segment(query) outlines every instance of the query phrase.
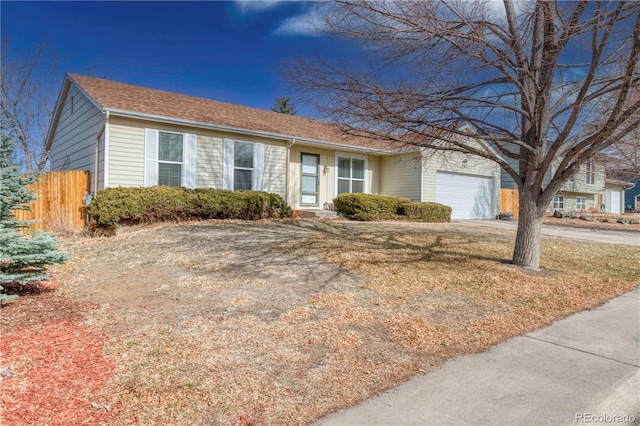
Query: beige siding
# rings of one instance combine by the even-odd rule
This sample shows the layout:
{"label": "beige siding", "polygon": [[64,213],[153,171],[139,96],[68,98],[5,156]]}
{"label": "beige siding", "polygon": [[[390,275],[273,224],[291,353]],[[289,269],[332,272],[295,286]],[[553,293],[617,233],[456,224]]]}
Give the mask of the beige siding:
{"label": "beige siding", "polygon": [[196,188],[222,188],[223,142],[224,138],[265,144],[265,191],[274,192],[284,195],[286,176],[286,143],[272,139],[232,134],[205,129],[111,116],[110,120],[108,186],[144,186],[144,157],[145,129],[152,129],[183,133],[196,134]]}
{"label": "beige siding", "polygon": [[381,193],[381,170],[382,158],[378,156],[369,155],[368,158],[368,192],[373,194],[377,194]]}
{"label": "beige siding", "polygon": [[[587,165],[583,164],[573,178],[573,182],[566,182],[563,186],[561,190],[566,192],[585,193],[595,194],[596,193],[604,193],[605,188],[606,174],[605,168],[603,164],[596,162],[595,165],[595,179],[594,184],[587,184]],[[555,166],[553,170],[555,171]]]}
{"label": "beige siding", "polygon": [[625,209],[625,194],[624,187],[615,185],[607,185],[604,195],[603,204],[605,204],[605,211],[609,213],[613,211],[613,206],[611,194],[612,191],[620,191],[620,199],[618,207],[620,213],[624,213]]}
{"label": "beige siding", "polygon": [[[595,210],[599,212],[600,208],[598,201],[598,194],[582,193],[575,193],[559,192],[558,195],[564,197],[564,208],[562,209],[554,209],[552,201],[547,209],[547,213],[551,213],[555,210],[558,210],[563,212],[582,211],[591,211]],[[585,197],[586,208],[578,210],[577,205],[577,197]]]}
{"label": "beige siding", "polygon": [[144,186],[144,127],[133,125],[125,121],[124,122],[112,116],[109,121],[108,160],[108,186],[112,187],[125,186]]}
{"label": "beige siding", "polygon": [[96,181],[95,170],[94,166],[97,138],[104,122],[104,114],[97,108],[80,92],[71,84],[63,103],[55,132],[52,138],[50,153],[52,170],[88,170],[91,175],[91,184],[90,188],[94,188]]}
{"label": "beige siding", "polygon": [[319,203],[317,207],[303,206],[303,208],[311,208],[326,209],[331,208],[336,194],[336,160],[338,156],[365,160],[366,170],[366,193],[378,193],[380,189],[380,176],[381,162],[380,157],[358,153],[321,149],[311,146],[306,146],[302,144],[296,144],[291,147],[287,180],[287,202],[295,209],[301,208],[301,163],[302,153],[319,155]]}
{"label": "beige siding", "polygon": [[417,201],[421,201],[421,162],[419,158],[420,153],[412,153],[382,158],[380,170],[380,193],[384,195],[390,195],[407,197]]}
{"label": "beige siding", "polygon": [[197,135],[196,144],[196,186],[199,188],[222,188],[223,182],[222,174],[223,166],[223,139],[218,137],[204,136]]}
{"label": "beige siding", "polygon": [[301,200],[301,159],[302,153],[315,154],[319,155],[319,204],[318,208],[322,209],[326,207],[325,203],[329,204],[335,196],[335,151],[322,149],[295,144],[291,147],[290,152],[288,178],[288,187],[287,202],[295,209],[300,208]]}
{"label": "beige siding", "polygon": [[264,189],[266,192],[275,193],[281,195],[283,198],[286,197],[286,184],[287,162],[287,150],[286,146],[269,145],[265,145],[264,176]]}
{"label": "beige siding", "polygon": [[[501,179],[501,168],[494,162],[477,156],[455,152],[435,151],[425,151],[423,165],[424,169],[423,176],[423,186],[422,201],[436,201],[436,177],[438,171],[480,176],[489,176],[494,178],[494,204],[497,215],[500,204],[500,197],[499,186]],[[476,148],[484,149],[479,143],[470,142],[476,144]]]}

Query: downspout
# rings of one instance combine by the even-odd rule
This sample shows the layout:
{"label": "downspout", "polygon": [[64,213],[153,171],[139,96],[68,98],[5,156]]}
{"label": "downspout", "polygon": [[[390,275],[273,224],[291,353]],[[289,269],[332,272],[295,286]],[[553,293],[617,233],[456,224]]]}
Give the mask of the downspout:
{"label": "downspout", "polygon": [[100,139],[104,133],[105,129],[104,123],[99,133],[97,134],[96,141],[94,168],[94,175],[93,190],[94,196],[98,192],[99,169],[99,147]]}
{"label": "downspout", "polygon": [[424,202],[425,201],[424,196],[424,168],[426,164],[425,162],[424,155],[424,148],[421,148],[420,151],[420,197],[419,202]]}
{"label": "downspout", "polygon": [[110,112],[107,110],[105,113],[105,121],[104,128],[105,126],[104,135],[104,159],[103,157],[104,165],[103,169],[104,171],[103,183],[105,189],[108,187],[108,175],[109,145],[109,129],[110,123],[109,125]]}
{"label": "downspout", "polygon": [[285,191],[286,191],[285,195],[287,200],[287,203],[291,205],[293,203],[289,202],[292,201],[290,192],[289,187],[290,179],[289,174],[290,176],[290,172],[291,162],[290,164],[291,153],[290,151],[292,146],[296,143],[296,139],[292,138],[290,142],[287,142],[287,151],[286,162],[287,160],[286,168],[285,187],[286,185]]}

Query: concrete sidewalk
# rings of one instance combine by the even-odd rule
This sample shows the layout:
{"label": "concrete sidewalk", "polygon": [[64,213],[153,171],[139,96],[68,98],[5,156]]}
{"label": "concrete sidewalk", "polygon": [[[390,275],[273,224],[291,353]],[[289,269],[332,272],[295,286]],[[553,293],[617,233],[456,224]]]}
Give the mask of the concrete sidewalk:
{"label": "concrete sidewalk", "polygon": [[539,330],[509,340],[492,348],[489,352],[462,357],[452,361],[430,374],[418,376],[403,384],[361,404],[321,419],[317,425],[515,425],[640,424],[640,287],[591,311],[579,313]]}

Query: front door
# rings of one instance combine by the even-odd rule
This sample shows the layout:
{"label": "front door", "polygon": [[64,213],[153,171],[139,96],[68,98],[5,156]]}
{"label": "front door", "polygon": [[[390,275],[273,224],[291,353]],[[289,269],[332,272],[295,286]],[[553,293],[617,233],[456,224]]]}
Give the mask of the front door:
{"label": "front door", "polygon": [[319,155],[315,154],[302,153],[301,164],[302,162],[302,173],[301,196],[301,205],[306,206],[319,206]]}

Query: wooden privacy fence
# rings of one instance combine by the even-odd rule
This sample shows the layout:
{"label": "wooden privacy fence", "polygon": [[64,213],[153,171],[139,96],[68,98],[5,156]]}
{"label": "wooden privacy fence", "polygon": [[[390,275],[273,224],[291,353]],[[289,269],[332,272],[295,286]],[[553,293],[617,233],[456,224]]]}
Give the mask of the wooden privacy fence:
{"label": "wooden privacy fence", "polygon": [[519,204],[519,194],[517,189],[500,189],[500,212],[509,212],[513,213],[514,219],[517,220],[518,218]]}
{"label": "wooden privacy fence", "polygon": [[40,176],[36,182],[27,187],[38,196],[30,206],[32,211],[22,210],[15,211],[17,220],[34,220],[39,221],[32,224],[32,228],[52,232],[69,232],[83,229],[86,224],[86,209],[84,205],[84,198],[90,187],[90,175],[88,171],[76,170],[50,172]]}

